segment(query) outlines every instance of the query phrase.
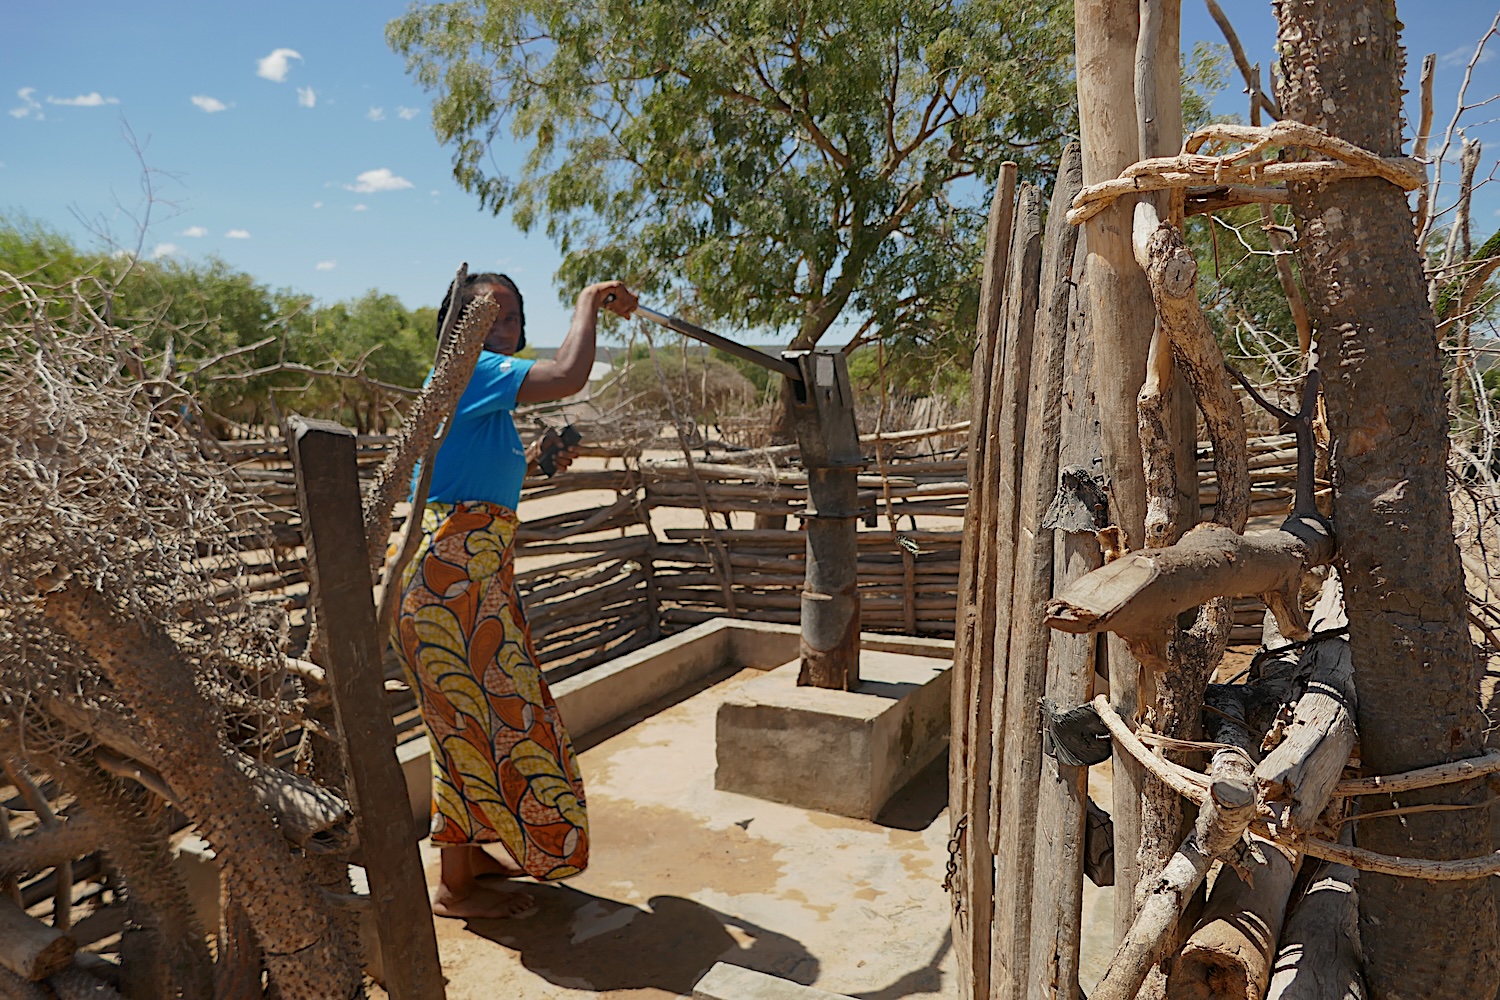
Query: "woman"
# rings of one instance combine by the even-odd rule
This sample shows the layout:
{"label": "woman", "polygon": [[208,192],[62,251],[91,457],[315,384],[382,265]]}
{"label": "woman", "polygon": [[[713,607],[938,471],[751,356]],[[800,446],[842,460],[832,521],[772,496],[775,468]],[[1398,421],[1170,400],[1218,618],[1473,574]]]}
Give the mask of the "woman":
{"label": "woman", "polygon": [[[582,872],[588,860],[588,833],[583,784],[571,744],[543,678],[514,581],[515,513],[528,462],[510,414],[517,404],[561,399],[583,389],[594,360],[597,316],[602,305],[625,318],[636,308],[637,297],[618,281],[590,285],[579,294],[570,329],[554,359],[533,361],[512,357],[525,343],[522,296],[512,280],[502,274],[472,274],[457,295],[460,310],[482,294],[490,294],[501,307],[434,465],[420,548],[405,573],[397,634],[399,650],[417,689],[432,748],[434,787],[431,838],[441,849],[441,877],[432,905],[435,915],[459,918],[513,918],[528,915],[535,907],[527,895],[480,882],[480,878],[526,875],[547,881]],[[503,844],[508,857],[502,860],[486,852],[483,844]],[[455,295],[451,289],[437,320],[440,326]],[[564,453],[558,466],[565,469],[572,455]]]}

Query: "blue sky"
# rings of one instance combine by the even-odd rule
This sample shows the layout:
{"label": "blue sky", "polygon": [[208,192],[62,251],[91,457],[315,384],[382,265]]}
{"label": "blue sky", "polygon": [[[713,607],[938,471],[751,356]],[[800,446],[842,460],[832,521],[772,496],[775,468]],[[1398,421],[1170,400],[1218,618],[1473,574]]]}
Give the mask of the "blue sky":
{"label": "blue sky", "polygon": [[[384,25],[407,5],[393,0],[234,4],[164,0],[145,5],[83,0],[70,4],[15,1],[6,5],[5,56],[0,69],[0,179],[0,212],[30,216],[93,246],[95,239],[76,216],[108,228],[128,248],[137,243],[142,169],[122,133],[127,122],[154,171],[158,198],[142,249],[194,259],[213,253],[265,282],[336,302],[378,287],[413,307],[434,302],[458,263],[510,272],[528,294],[528,329],[542,345],[559,343],[569,318],[551,283],[560,257],[543,233],[524,237],[503,217],[489,216],[451,180],[449,152],[438,146],[428,123],[429,100],[384,42]],[[1399,3],[1415,65],[1428,50],[1440,54],[1436,125],[1446,128],[1465,61],[1497,12],[1496,3],[1431,0]],[[1271,63],[1275,24],[1268,1],[1225,1],[1253,60]],[[1184,0],[1184,39],[1220,40],[1200,0]],[[1499,102],[1467,116],[1495,154],[1500,152]],[[1500,92],[1500,62],[1488,53],[1469,92],[1472,101]],[[1475,221],[1481,240],[1500,224],[1487,191]],[[501,167],[516,167],[521,153],[502,144],[493,154]],[[1243,110],[1236,80],[1219,104],[1223,110]]]}

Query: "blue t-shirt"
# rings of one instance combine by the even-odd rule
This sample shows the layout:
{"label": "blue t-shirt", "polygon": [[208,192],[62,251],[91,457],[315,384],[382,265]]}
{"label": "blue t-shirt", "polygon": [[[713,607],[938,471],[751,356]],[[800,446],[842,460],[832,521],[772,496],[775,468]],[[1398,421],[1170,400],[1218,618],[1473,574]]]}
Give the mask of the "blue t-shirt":
{"label": "blue t-shirt", "polygon": [[524,450],[512,418],[520,385],[534,362],[483,350],[454,414],[453,424],[435,460],[428,500],[446,503],[485,501],[516,510],[527,465]]}

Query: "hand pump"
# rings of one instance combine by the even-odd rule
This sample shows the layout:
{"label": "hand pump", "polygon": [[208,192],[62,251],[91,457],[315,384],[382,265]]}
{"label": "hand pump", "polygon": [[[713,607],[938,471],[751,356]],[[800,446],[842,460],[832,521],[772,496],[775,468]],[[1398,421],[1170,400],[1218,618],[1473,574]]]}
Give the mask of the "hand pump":
{"label": "hand pump", "polygon": [[774,371],[788,379],[795,432],[808,482],[808,502],[803,514],[807,538],[805,583],[801,596],[801,685],[850,690],[858,684],[860,604],[857,582],[857,520],[863,517],[856,478],[866,463],[860,447],[851,385],[844,353],[836,349],[784,351],[778,358],[669,315],[639,305],[635,313],[658,325]]}

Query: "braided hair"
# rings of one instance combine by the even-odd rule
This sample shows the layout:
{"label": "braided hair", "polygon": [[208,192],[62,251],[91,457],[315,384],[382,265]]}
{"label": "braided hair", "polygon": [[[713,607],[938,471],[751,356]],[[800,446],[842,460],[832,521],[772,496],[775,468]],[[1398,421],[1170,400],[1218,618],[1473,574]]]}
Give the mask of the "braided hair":
{"label": "braided hair", "polygon": [[[520,317],[521,332],[516,351],[524,349],[526,345],[524,305],[522,294],[515,282],[507,274],[484,272],[467,276],[461,291],[459,305],[460,311],[479,296],[482,286],[498,286],[506,288],[515,296]],[[453,300],[454,288],[451,282],[437,313],[437,330],[440,334]]]}

